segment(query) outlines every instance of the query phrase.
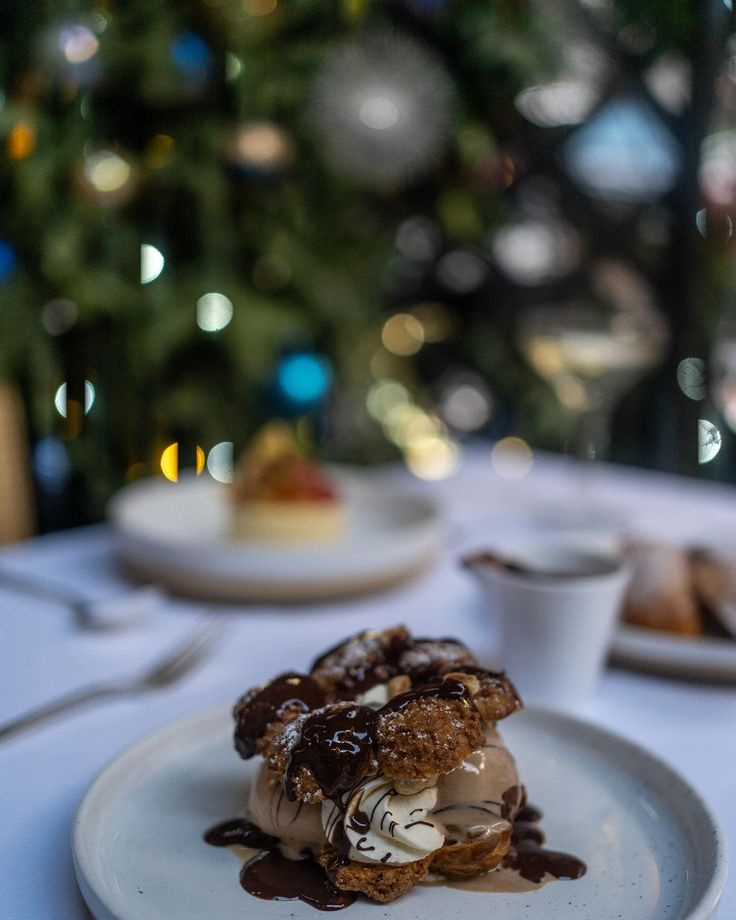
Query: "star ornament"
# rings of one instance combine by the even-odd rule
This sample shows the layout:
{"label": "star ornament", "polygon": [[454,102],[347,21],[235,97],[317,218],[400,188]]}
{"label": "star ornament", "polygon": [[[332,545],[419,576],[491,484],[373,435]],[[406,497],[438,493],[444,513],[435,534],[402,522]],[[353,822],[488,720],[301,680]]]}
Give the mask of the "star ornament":
{"label": "star ornament", "polygon": [[377,30],[360,41],[341,45],[328,57],[315,79],[308,116],[322,143],[326,156],[333,169],[362,184],[379,188],[390,188],[405,185],[427,172],[441,159],[452,133],[455,95],[451,78],[440,61],[415,41],[393,32]]}

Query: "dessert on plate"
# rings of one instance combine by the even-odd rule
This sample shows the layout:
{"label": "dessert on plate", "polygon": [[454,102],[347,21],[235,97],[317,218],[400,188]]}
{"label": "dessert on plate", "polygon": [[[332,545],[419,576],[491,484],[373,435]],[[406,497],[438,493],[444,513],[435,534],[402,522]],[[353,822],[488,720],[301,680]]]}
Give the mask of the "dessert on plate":
{"label": "dessert on plate", "polygon": [[632,576],[622,612],[624,622],[641,627],[675,634],[686,637],[699,637],[705,635],[736,637],[736,568],[709,550],[701,548],[688,549],[660,542],[639,540],[626,544],[626,554],[632,569]]}
{"label": "dessert on plate", "polygon": [[231,502],[231,535],[234,539],[256,542],[290,544],[321,544],[339,541],[345,531],[346,515],[343,501],[337,488],[318,462],[301,451],[288,425],[276,422],[267,426],[259,432],[238,462],[230,492]]}
{"label": "dessert on plate", "polygon": [[261,757],[247,801],[247,820],[236,819],[212,829],[204,839],[215,845],[240,844],[264,851],[245,864],[240,880],[249,893],[269,898],[297,897],[325,910],[348,906],[360,893],[375,901],[390,902],[427,878],[461,880],[488,874],[502,865],[537,883],[553,878],[578,878],[586,869],[576,858],[544,849],[536,811],[527,805],[514,760],[496,726],[523,706],[506,674],[481,669],[470,651],[456,639],[414,639],[404,627],[360,633],[318,657],[308,675],[289,671],[246,693],[234,707],[236,749],[242,758]]}

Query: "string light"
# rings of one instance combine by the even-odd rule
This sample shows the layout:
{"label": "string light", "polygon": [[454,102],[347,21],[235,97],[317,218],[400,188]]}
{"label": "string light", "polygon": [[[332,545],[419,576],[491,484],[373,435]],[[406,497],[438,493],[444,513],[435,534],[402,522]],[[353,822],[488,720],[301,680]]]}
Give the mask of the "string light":
{"label": "string light", "polygon": [[68,62],[74,64],[80,64],[88,61],[99,51],[99,42],[92,30],[83,25],[73,25],[61,30],[59,37],[59,47]]}
{"label": "string light", "polygon": [[682,359],[677,368],[677,381],[681,390],[688,398],[698,401],[704,399],[706,395],[706,385],[705,364],[702,359],[694,357]]}
{"label": "string light", "polygon": [[6,241],[0,240],[0,282],[6,281],[11,277],[15,270],[17,265],[17,259],[14,248]]}

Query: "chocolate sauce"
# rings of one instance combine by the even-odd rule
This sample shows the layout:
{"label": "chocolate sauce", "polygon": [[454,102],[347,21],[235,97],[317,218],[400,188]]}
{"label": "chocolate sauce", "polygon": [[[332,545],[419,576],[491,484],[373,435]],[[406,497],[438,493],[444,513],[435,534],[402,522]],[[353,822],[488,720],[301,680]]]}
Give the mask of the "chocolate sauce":
{"label": "chocolate sauce", "polygon": [[367,706],[354,705],[312,715],[303,724],[300,737],[291,751],[291,756],[284,778],[284,789],[287,800],[296,800],[294,782],[301,767],[307,768],[327,798],[338,799],[341,793],[347,792],[367,773],[372,757],[373,745],[377,716],[374,710]]}
{"label": "chocolate sauce", "polygon": [[328,911],[341,910],[353,904],[357,897],[357,893],[341,891],[334,886],[323,868],[312,858],[299,861],[291,861],[274,852],[267,852],[254,857],[243,866],[240,877],[241,885],[248,893],[261,899],[282,901],[289,900],[300,900],[319,910]]}
{"label": "chocolate sauce", "polygon": [[356,831],[358,833],[367,833],[370,828],[370,817],[358,808],[350,815],[349,822],[352,830]]}
{"label": "chocolate sauce", "polygon": [[558,879],[577,879],[583,876],[587,870],[586,864],[576,857],[569,854],[544,848],[545,836],[538,824],[542,816],[541,811],[530,805],[525,805],[520,811],[513,825],[511,847],[503,862],[504,867],[514,869],[524,878],[535,883],[540,883],[545,875],[549,874]]}
{"label": "chocolate sauce", "polygon": [[270,835],[266,834],[251,822],[245,819],[234,819],[219,824],[208,830],[204,835],[205,842],[213,846],[222,847],[237,845],[256,849],[269,850],[275,849],[279,843],[279,839]]}
{"label": "chocolate sauce", "polygon": [[[391,636],[387,645],[382,644],[380,640],[376,642],[375,647],[367,648],[363,656],[356,656],[350,663],[346,662],[338,684],[338,694],[346,698],[350,698],[388,680],[399,673],[398,662],[400,656],[407,648],[411,647],[412,641],[405,630],[398,630]],[[320,655],[312,664],[310,672],[313,673],[324,665],[328,659],[353,644],[364,644],[375,638],[377,641],[379,634],[370,630],[366,630],[344,640]]]}
{"label": "chocolate sauce", "polygon": [[454,701],[468,700],[470,696],[468,689],[462,682],[453,678],[447,678],[440,682],[427,685],[395,696],[391,699],[379,710],[379,714],[401,712],[414,702],[431,699]]}
{"label": "chocolate sauce", "polygon": [[256,742],[265,732],[269,724],[288,708],[295,707],[306,713],[324,705],[327,700],[327,693],[313,678],[293,672],[287,672],[279,676],[256,691],[250,691],[235,705],[234,712],[236,723],[234,738],[236,750],[245,760],[256,754]]}
{"label": "chocolate sauce", "polygon": [[516,785],[505,790],[502,795],[501,815],[504,819],[513,821],[515,817],[518,819],[523,800],[523,787]]}

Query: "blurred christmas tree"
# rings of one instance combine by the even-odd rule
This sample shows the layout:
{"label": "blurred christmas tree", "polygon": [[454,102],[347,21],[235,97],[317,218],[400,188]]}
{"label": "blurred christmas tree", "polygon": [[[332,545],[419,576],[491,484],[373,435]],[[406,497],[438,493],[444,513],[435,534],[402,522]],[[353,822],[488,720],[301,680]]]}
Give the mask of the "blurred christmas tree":
{"label": "blurred christmas tree", "polygon": [[[298,428],[325,442],[331,455],[364,462],[405,452],[412,467],[428,477],[453,467],[456,435],[483,428],[501,433],[508,427],[507,405],[520,405],[540,442],[555,443],[562,415],[554,398],[509,348],[512,317],[498,306],[506,291],[495,274],[488,232],[508,214],[505,194],[524,172],[526,153],[513,143],[522,116],[512,103],[539,74],[556,74],[569,36],[556,4],[479,0],[141,0],[59,3],[5,5],[2,60],[0,272],[3,319],[0,374],[19,383],[28,407],[36,478],[48,509],[64,500],[56,515],[67,521],[95,518],[114,488],[158,467],[165,446],[177,442],[182,465],[194,465],[197,445],[214,457],[211,472],[224,477],[231,443],[237,451],[261,422],[275,413],[309,420]],[[696,11],[686,2],[642,4],[605,4],[612,31],[659,29],[644,55],[685,43]]]}

